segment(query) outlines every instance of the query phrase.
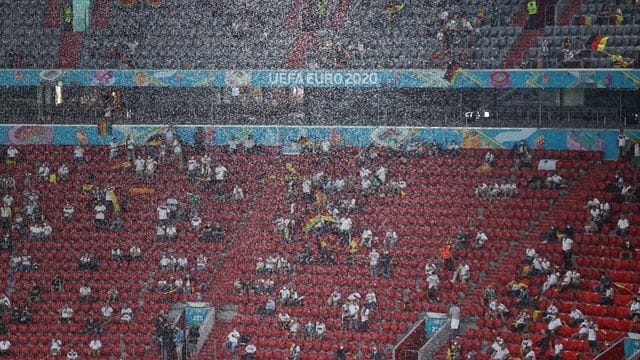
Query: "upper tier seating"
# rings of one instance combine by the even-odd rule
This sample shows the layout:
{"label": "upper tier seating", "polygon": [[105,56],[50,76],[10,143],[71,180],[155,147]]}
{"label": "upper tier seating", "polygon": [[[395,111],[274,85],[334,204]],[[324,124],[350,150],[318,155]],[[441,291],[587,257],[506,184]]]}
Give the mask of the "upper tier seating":
{"label": "upper tier seating", "polygon": [[[529,50],[528,57],[533,66],[538,66],[554,68],[565,67],[611,68],[614,64],[607,54],[593,50],[587,42],[592,35],[602,35],[608,37],[605,51],[610,54],[620,54],[629,61],[637,58],[640,49],[640,8],[631,4],[621,4],[617,5],[607,1],[591,0],[581,6],[573,17],[570,25],[560,26],[545,26],[544,35],[539,37]],[[565,53],[564,49],[570,49],[575,56],[570,60],[565,62]],[[542,45],[545,40],[548,44],[548,55],[545,56]],[[619,8],[621,15],[616,15]]]}

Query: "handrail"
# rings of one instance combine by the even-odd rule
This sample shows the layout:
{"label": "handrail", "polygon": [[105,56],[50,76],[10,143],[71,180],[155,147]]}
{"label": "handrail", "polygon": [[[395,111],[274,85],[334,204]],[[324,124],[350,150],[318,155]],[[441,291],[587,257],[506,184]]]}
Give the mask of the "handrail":
{"label": "handrail", "polygon": [[424,329],[424,324],[426,320],[426,316],[423,316],[422,318],[417,321],[416,322],[413,326],[394,346],[392,352],[392,360],[396,360],[396,352],[399,346],[405,341],[414,333],[416,329],[420,328]]}
{"label": "handrail", "polygon": [[607,353],[617,350],[617,348],[621,345],[619,344],[623,344],[624,340],[628,336],[621,336],[621,337],[615,340],[613,344],[612,344],[606,349],[598,354],[593,360],[605,360],[609,359],[609,354]]}

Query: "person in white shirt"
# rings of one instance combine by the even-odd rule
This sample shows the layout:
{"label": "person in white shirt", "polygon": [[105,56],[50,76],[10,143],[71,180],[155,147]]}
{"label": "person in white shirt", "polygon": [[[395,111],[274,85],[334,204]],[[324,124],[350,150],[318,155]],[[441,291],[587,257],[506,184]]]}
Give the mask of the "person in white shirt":
{"label": "person in white shirt", "polygon": [[439,278],[437,274],[433,273],[427,277],[427,281],[428,285],[427,293],[431,302],[437,301],[438,300],[437,293],[439,281]]}
{"label": "person in white shirt", "polygon": [[153,181],[156,167],[157,163],[157,161],[155,160],[150,156],[149,155],[145,161],[145,169],[144,173],[148,181]]}
{"label": "person in white shirt", "polygon": [[13,163],[15,164],[19,151],[13,146],[9,146],[9,147],[6,152],[7,156],[7,163]]}
{"label": "person in white shirt", "polygon": [[352,222],[351,218],[347,217],[343,217],[338,220],[340,236],[343,242],[343,243],[347,244],[350,242],[351,238],[351,231],[353,222]]}
{"label": "person in white shirt", "polygon": [[75,145],[73,152],[73,156],[74,162],[84,163],[84,150],[81,146],[77,145],[76,147]]}
{"label": "person in white shirt", "polygon": [[9,340],[5,339],[1,340],[0,341],[0,355],[3,356],[9,355],[11,352],[11,344]]}
{"label": "person in white shirt", "polygon": [[369,254],[370,266],[371,277],[374,279],[378,278],[377,277],[377,268],[380,256],[374,247]]}
{"label": "person in white shirt", "polygon": [[177,140],[179,139],[174,139],[173,142],[172,147],[173,145],[173,157],[180,163],[184,162],[183,161],[183,153],[181,143]]}
{"label": "person in white shirt", "polygon": [[623,130],[621,129],[617,138],[618,158],[621,158],[624,154],[626,143],[627,139],[629,138],[625,135]]}
{"label": "person in white shirt", "polygon": [[578,325],[583,321],[584,321],[584,314],[578,309],[574,306],[573,306],[569,314],[569,318],[566,324],[570,327],[574,327]]}
{"label": "person in white shirt", "polygon": [[488,306],[488,313],[490,317],[494,318],[499,319],[503,322],[505,317],[509,312],[508,308],[502,303],[501,303],[496,300],[491,300],[491,301]]}
{"label": "person in white shirt", "polygon": [[475,249],[481,249],[485,247],[485,244],[488,239],[487,235],[481,230],[479,231],[478,231],[475,239],[476,239]]}
{"label": "person in white shirt", "polygon": [[436,265],[432,262],[426,262],[424,270],[425,270],[425,274],[427,277],[435,273],[437,268],[436,269]]}
{"label": "person in white shirt", "polygon": [[61,354],[62,346],[62,342],[59,338],[59,334],[56,334],[56,337],[51,340],[50,347],[50,355],[53,356],[58,356]]}
{"label": "person in white shirt", "polygon": [[575,288],[579,287],[580,281],[580,275],[577,271],[573,270],[568,270],[565,274],[559,285],[560,290],[565,290],[569,288]]}
{"label": "person in white shirt", "polygon": [[41,225],[36,223],[35,223],[30,226],[29,231],[30,231],[29,235],[29,239],[32,240],[39,241],[43,239],[43,230]]}
{"label": "person in white shirt", "polygon": [[281,305],[286,305],[289,301],[291,294],[290,290],[285,286],[279,291],[279,294]]}
{"label": "person in white shirt", "polygon": [[557,272],[553,273],[552,273],[547,276],[547,279],[543,284],[541,291],[541,295],[545,295],[543,294],[549,289],[553,287],[557,286],[560,274]]}
{"label": "person in white shirt", "polygon": [[99,356],[101,352],[102,348],[102,344],[100,340],[98,339],[94,339],[90,341],[89,346],[90,349],[88,354],[91,356]]}
{"label": "person in white shirt", "polygon": [[396,232],[393,229],[389,228],[385,234],[384,243],[385,246],[396,246],[398,241],[398,236]]}
{"label": "person in white shirt", "polygon": [[145,160],[140,156],[138,156],[133,162],[135,173],[138,178],[142,178],[143,174],[144,174],[145,164]]}
{"label": "person in white shirt", "polygon": [[635,191],[634,187],[631,184],[627,183],[622,186],[621,193],[621,195],[624,196],[625,200],[627,203],[631,202],[634,197]]}
{"label": "person in white shirt", "polygon": [[454,283],[459,280],[460,282],[465,283],[469,280],[470,276],[470,269],[469,265],[465,263],[462,263],[458,265],[458,266],[452,277],[451,282]]}
{"label": "person in white shirt", "polygon": [[573,267],[573,260],[572,251],[573,241],[570,237],[564,236],[562,240],[562,249],[564,265],[565,268],[569,269]]}
{"label": "person in white shirt", "polygon": [[510,353],[505,343],[503,343],[499,345],[498,349],[493,352],[491,359],[494,360],[505,360],[509,358]]}
{"label": "person in white shirt", "polygon": [[552,189],[559,189],[562,183],[563,179],[561,176],[556,173],[555,173],[551,176],[547,177],[546,182],[547,182],[547,186]]}
{"label": "person in white shirt", "polygon": [[388,171],[384,166],[380,166],[376,172],[376,177],[380,183],[380,184],[384,184],[386,182],[386,178]]}
{"label": "person in white shirt", "polygon": [[207,257],[202,254],[200,254],[197,259],[196,262],[196,270],[200,271],[204,271],[206,269],[207,261],[208,261]]}
{"label": "person in white shirt", "polygon": [[106,227],[106,224],[105,213],[107,209],[104,203],[100,202],[94,207],[95,213],[95,225],[97,229],[102,229]]}
{"label": "person in white shirt", "polygon": [[597,354],[599,351],[598,345],[597,338],[598,325],[594,322],[590,322],[587,334],[587,338],[589,346],[589,347],[593,354]]}
{"label": "person in white shirt", "polygon": [[166,226],[166,237],[168,241],[176,241],[178,238],[176,225],[172,223],[170,223],[170,224]]}
{"label": "person in white shirt", "polygon": [[218,184],[220,184],[224,183],[226,173],[228,172],[228,169],[224,166],[220,164],[220,165],[217,166],[214,171],[215,173],[215,179]]}
{"label": "person in white shirt", "polygon": [[562,320],[556,315],[550,315],[550,320],[548,324],[547,329],[550,331],[548,332],[554,333],[556,330],[562,326]]}
{"label": "person in white shirt", "polygon": [[71,204],[67,203],[66,204],[63,209],[63,220],[64,220],[68,221],[72,219],[74,212],[75,214],[75,210],[74,208]]}
{"label": "person in white shirt", "polygon": [[114,159],[118,157],[119,149],[119,145],[116,138],[112,138],[112,139],[109,144],[109,162],[113,161]]}
{"label": "person in white shirt", "polygon": [[103,320],[110,322],[111,321],[114,310],[113,309],[108,303],[106,303],[102,306],[101,311],[101,313],[103,317]]}
{"label": "person in white shirt", "polygon": [[167,222],[169,218],[169,212],[168,208],[165,204],[161,204],[156,209],[158,217],[158,223],[163,224]]}
{"label": "person in white shirt", "polygon": [[302,185],[302,191],[304,200],[308,203],[313,201],[312,188],[312,181],[307,177],[303,180]]}
{"label": "person in white shirt", "polygon": [[66,359],[69,360],[78,360],[78,354],[75,350],[71,349],[67,354]]}
{"label": "person in white shirt", "polygon": [[315,324],[315,337],[320,340],[324,340],[326,336],[326,326],[321,320],[317,320]]}
{"label": "person in white shirt", "polygon": [[188,267],[188,260],[185,255],[180,257],[178,257],[177,262],[176,271],[183,272],[181,271],[186,271]]}
{"label": "person in white shirt", "polygon": [[533,263],[537,255],[535,248],[527,248],[525,251],[525,255],[526,255],[525,259],[522,260],[522,263],[531,264]]}
{"label": "person in white shirt", "polygon": [[365,225],[361,235],[362,241],[361,239],[360,246],[364,246],[371,247],[372,245],[372,241],[373,235],[372,231],[369,227],[368,225]]}
{"label": "person in white shirt", "polygon": [[58,168],[57,173],[57,181],[63,182],[67,180],[69,173],[69,169],[66,164],[63,164]]}
{"label": "person in white shirt", "polygon": [[74,311],[71,307],[70,305],[72,304],[68,303],[65,306],[59,310],[59,315],[60,313],[59,319],[64,322],[67,322],[72,320],[73,319]]}
{"label": "person in white shirt", "polygon": [[91,297],[92,291],[90,287],[85,283],[82,283],[81,287],[79,289],[79,301],[82,302],[84,301],[89,302],[91,301]]}
{"label": "person in white shirt", "polygon": [[227,340],[223,345],[224,348],[230,349],[232,353],[236,353],[238,344],[240,338],[240,334],[235,327],[227,336]]}
{"label": "person in white shirt", "polygon": [[365,196],[369,195],[371,187],[372,184],[370,179],[368,178],[363,178],[361,181],[362,194]]}
{"label": "person in white shirt", "polygon": [[141,260],[141,248],[134,245],[130,247],[129,252],[130,258],[135,261]]}
{"label": "person in white shirt", "polygon": [[556,342],[553,348],[553,353],[549,358],[549,360],[561,360],[563,355],[562,355],[564,348],[563,344],[559,341],[557,342]]}
{"label": "person in white shirt", "polygon": [[365,306],[369,309],[373,310],[377,309],[377,297],[375,293],[370,288],[365,296]]}
{"label": "person in white shirt", "polygon": [[132,322],[133,316],[133,312],[128,303],[125,303],[122,308],[120,312],[120,316],[121,316],[120,320],[122,323],[126,323],[128,324]]}
{"label": "person in white shirt", "polygon": [[49,168],[47,163],[45,162],[39,167],[38,172],[38,179],[43,182],[48,182],[49,180],[50,168]]}
{"label": "person in white shirt", "polygon": [[337,307],[342,297],[341,292],[336,288],[333,289],[335,290],[331,293],[329,298],[327,302],[330,307]]}
{"label": "person in white shirt", "polygon": [[617,223],[617,227],[616,231],[617,235],[621,236],[625,236],[628,234],[629,222],[625,215],[624,214],[620,216],[620,218]]}
{"label": "person in white shirt", "polygon": [[233,194],[232,192],[233,200],[237,202],[242,202],[245,198],[244,192],[242,188],[238,185],[236,184],[233,189]]}

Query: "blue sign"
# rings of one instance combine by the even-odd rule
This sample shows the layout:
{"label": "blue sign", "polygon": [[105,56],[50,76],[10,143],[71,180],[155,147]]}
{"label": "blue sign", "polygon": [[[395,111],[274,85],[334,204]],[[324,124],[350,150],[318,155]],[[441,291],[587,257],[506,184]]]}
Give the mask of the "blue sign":
{"label": "blue sign", "polygon": [[434,334],[441,328],[445,325],[448,320],[445,318],[446,319],[441,319],[427,318],[426,322],[425,323],[425,329],[427,337],[431,337]]}
{"label": "blue sign", "polygon": [[271,71],[253,70],[99,70],[41,69],[2,69],[0,73],[0,86],[37,86],[42,83],[61,82],[65,85],[83,86],[162,87],[297,87],[380,88],[538,88],[542,89],[561,88],[589,88],[634,89],[640,88],[640,70],[610,69],[603,70],[575,69],[488,70],[479,70],[463,69],[450,76],[445,76],[446,72],[440,69],[386,70],[275,70]]}
{"label": "blue sign", "polygon": [[640,351],[640,340],[636,339],[626,338],[624,340],[624,353],[626,358],[630,358],[635,354]]}
{"label": "blue sign", "polygon": [[185,321],[187,325],[194,326],[201,326],[206,318],[210,310],[210,307],[185,307]]}

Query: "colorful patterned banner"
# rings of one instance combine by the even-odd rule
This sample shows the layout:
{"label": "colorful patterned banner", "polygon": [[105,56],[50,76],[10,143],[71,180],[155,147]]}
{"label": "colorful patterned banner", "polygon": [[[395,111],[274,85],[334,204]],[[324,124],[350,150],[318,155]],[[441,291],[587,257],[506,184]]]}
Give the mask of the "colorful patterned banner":
{"label": "colorful patterned banner", "polygon": [[18,70],[4,69],[0,71],[0,86],[36,86],[43,82],[61,81],[65,84],[77,86],[124,86],[128,87],[145,86],[176,87],[241,87],[245,86],[262,87],[296,87],[389,88],[589,88],[636,89],[640,88],[640,71],[615,69],[603,70],[578,69],[572,70],[459,70],[449,83],[444,70],[278,70],[271,71],[173,70]]}
{"label": "colorful patterned banner", "polygon": [[[348,146],[365,147],[373,144],[377,146],[395,147],[411,140],[431,142],[433,139],[444,146],[453,139],[464,148],[510,149],[522,139],[533,149],[570,150],[588,150],[603,151],[605,159],[615,159],[617,155],[617,129],[548,129],[526,128],[420,128],[398,127],[298,127],[258,126],[254,127],[232,126],[204,126],[205,144],[212,145],[225,145],[233,138],[240,142],[251,135],[258,144],[269,146],[281,146],[284,153],[295,153],[297,149],[297,140],[304,136],[316,140],[329,139],[334,146]],[[107,145],[113,137],[122,143],[128,136],[137,144],[157,144],[162,141],[163,132],[167,127],[142,125],[113,125],[112,135],[100,135],[96,125],[0,125],[0,144],[62,144]],[[176,126],[175,130],[186,143],[192,144],[197,126]],[[640,130],[628,130],[624,132],[631,142],[640,141]]]}

